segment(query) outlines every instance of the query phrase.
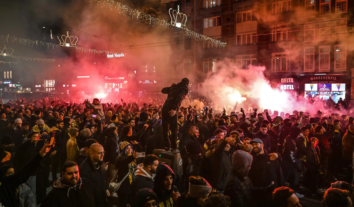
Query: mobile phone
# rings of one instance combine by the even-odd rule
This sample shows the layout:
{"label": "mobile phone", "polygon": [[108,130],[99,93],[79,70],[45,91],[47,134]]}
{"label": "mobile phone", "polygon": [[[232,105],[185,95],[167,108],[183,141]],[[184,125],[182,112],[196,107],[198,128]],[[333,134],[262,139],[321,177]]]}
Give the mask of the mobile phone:
{"label": "mobile phone", "polygon": [[92,114],[92,118],[96,118],[97,116],[98,115]]}
{"label": "mobile phone", "polygon": [[136,153],[138,158],[142,158],[145,157],[145,152],[138,152]]}

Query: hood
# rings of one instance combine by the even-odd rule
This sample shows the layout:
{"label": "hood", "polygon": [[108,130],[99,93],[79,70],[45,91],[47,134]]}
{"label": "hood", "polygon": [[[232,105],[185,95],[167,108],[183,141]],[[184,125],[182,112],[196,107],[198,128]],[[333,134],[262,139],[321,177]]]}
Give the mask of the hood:
{"label": "hood", "polygon": [[[160,164],[157,168],[154,183],[154,191],[157,195],[160,201],[166,200],[168,197],[172,196],[172,191],[174,184],[175,179],[175,175],[173,171],[168,165],[164,164]],[[172,189],[166,192],[162,193],[162,190],[165,177],[169,175],[172,175],[173,178]]]}
{"label": "hood", "polygon": [[155,176],[156,175],[152,175],[152,176],[146,172],[143,168],[144,168],[143,163],[140,163],[137,167],[137,169],[135,173],[135,176],[137,176],[137,175],[152,179],[153,181]]}
{"label": "hood", "polygon": [[249,170],[252,164],[253,159],[252,155],[246,152],[241,150],[236,150],[238,151],[235,151],[232,157],[232,169],[233,173],[243,178],[247,176],[248,176]]}
{"label": "hood", "polygon": [[76,186],[72,187],[67,185],[63,183],[62,182],[62,178],[58,178],[53,184],[53,188],[59,189],[63,189],[67,188],[68,190],[67,195],[68,199],[69,197],[70,190],[76,190],[77,188],[81,189],[82,183],[82,179],[80,178]]}
{"label": "hood", "polygon": [[144,205],[147,201],[156,200],[157,203],[159,203],[157,196],[152,189],[145,188],[141,188],[136,194],[135,201],[135,207],[140,207],[144,206]]}

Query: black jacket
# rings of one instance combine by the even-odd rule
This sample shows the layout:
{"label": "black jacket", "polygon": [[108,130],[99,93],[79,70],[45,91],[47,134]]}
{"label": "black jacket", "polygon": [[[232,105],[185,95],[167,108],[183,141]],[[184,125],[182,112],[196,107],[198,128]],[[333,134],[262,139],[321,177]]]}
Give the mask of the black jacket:
{"label": "black jacket", "polygon": [[227,143],[224,138],[219,144],[215,151],[212,155],[211,157],[212,171],[212,181],[211,185],[215,188],[219,190],[223,191],[225,187],[226,181],[227,176],[231,169],[231,159],[229,156],[229,152],[226,152],[224,149]]}
{"label": "black jacket", "polygon": [[264,154],[260,154],[256,155],[255,153],[251,154],[253,155],[253,161],[249,175],[254,187],[259,187],[264,188],[272,184],[272,180],[274,183],[273,187],[276,188],[282,186],[284,186],[284,179],[281,167],[280,159],[282,159],[280,157],[275,160],[270,160],[270,156],[268,152],[264,151]]}
{"label": "black jacket", "polygon": [[105,152],[104,161],[106,162],[115,163],[118,153],[118,146],[116,141],[116,137],[112,136],[107,136],[106,138],[105,136],[104,145],[103,144]]}
{"label": "black jacket", "polygon": [[[34,143],[31,143],[31,141],[27,141],[19,147],[18,151],[16,151],[14,158],[14,162],[15,170],[17,171],[23,169],[36,155],[39,150],[37,148]],[[36,175],[34,171],[32,175]]]}
{"label": "black jacket", "polygon": [[[127,172],[133,173],[136,168],[136,162],[134,156],[130,155],[132,156],[123,155],[122,152],[116,163],[116,168],[118,171],[118,177],[117,181],[118,183],[129,173]],[[130,184],[131,186],[130,180],[133,176],[130,174],[123,182],[121,185],[121,186],[118,191],[118,193],[124,193],[129,194],[130,190]]]}
{"label": "black jacket", "polygon": [[168,107],[166,108],[177,110],[180,106],[181,102],[185,96],[188,92],[188,86],[181,82],[177,84],[170,87],[167,87],[163,88],[161,92],[164,94],[168,94],[168,96],[164,104],[164,107]]}
{"label": "black jacket", "polygon": [[152,177],[143,170],[143,165],[142,163],[138,165],[138,168],[136,172],[135,173],[135,177],[130,187],[130,198],[129,200],[132,207],[133,205],[136,197],[136,193],[141,189],[146,188],[153,189],[154,187],[154,182],[153,177]]}
{"label": "black jacket", "polygon": [[95,204],[96,202],[96,206],[101,206],[103,207],[108,206],[106,190],[108,189],[108,184],[106,181],[106,174],[104,165],[103,161],[98,164],[98,167],[94,166],[90,158],[91,157],[87,157],[80,166],[80,173],[81,177],[90,180],[95,187],[94,194],[96,199]]}
{"label": "black jacket", "polygon": [[3,206],[10,207],[17,207],[20,205],[19,202],[19,196],[17,191],[15,190],[19,187],[18,186],[26,182],[30,176],[34,173],[39,166],[43,158],[38,154],[24,167],[24,168],[13,175],[6,177],[2,177],[2,174],[0,170],[0,202]]}
{"label": "black jacket", "polygon": [[60,181],[60,179],[54,182],[53,187],[51,191],[44,199],[41,204],[41,206],[50,207],[95,207],[95,201],[93,191],[94,193],[94,187],[92,183],[87,179],[83,178],[81,183],[75,187],[71,187],[67,186]]}
{"label": "black jacket", "polygon": [[[175,175],[173,171],[170,167],[165,164],[160,164],[157,168],[154,183],[154,189],[153,189],[156,194],[158,198],[159,202],[158,206],[161,207],[172,207],[176,206],[172,198],[172,192],[178,192],[177,188],[174,184],[175,179]],[[172,175],[173,178],[172,189],[168,191],[163,192],[163,188],[165,177],[169,175]]]}

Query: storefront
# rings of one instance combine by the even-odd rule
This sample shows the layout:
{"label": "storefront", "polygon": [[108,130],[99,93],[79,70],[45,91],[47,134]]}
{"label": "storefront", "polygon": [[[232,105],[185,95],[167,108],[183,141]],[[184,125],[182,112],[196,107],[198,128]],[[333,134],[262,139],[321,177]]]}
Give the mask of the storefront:
{"label": "storefront", "polygon": [[319,74],[313,74],[309,75],[305,74],[300,74],[299,80],[300,86],[300,93],[306,98],[312,97],[319,99],[328,100],[330,97],[337,103],[340,98],[345,99],[350,98],[350,91],[351,85],[350,87],[351,82],[350,75],[344,74],[330,74],[323,73]]}

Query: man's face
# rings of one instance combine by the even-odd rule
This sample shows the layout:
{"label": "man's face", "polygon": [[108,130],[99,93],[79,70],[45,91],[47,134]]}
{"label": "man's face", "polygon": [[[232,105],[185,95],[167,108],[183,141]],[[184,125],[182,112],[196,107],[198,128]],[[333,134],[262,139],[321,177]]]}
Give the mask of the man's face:
{"label": "man's face", "polygon": [[43,129],[44,125],[45,124],[38,124],[38,127],[39,129]]}
{"label": "man's face", "polygon": [[245,151],[249,152],[252,151],[253,147],[250,140],[245,140],[244,139],[243,146],[245,150]]}
{"label": "man's face", "polygon": [[10,108],[6,107],[6,112],[9,112],[10,110]]}
{"label": "man's face", "polygon": [[194,137],[198,139],[200,135],[199,130],[200,129],[196,129],[194,132]]}
{"label": "man's face", "polygon": [[227,143],[224,149],[224,150],[228,152],[229,150],[230,152],[231,147],[229,143]]}
{"label": "man's face", "polygon": [[90,156],[91,160],[96,162],[101,161],[103,161],[104,155],[105,154],[104,150],[102,146],[95,146],[92,150],[90,154]]}
{"label": "man's face", "polygon": [[181,116],[178,120],[178,122],[182,123],[184,120],[183,116],[182,118]]}
{"label": "man's face", "polygon": [[99,100],[95,99],[94,101],[93,99],[93,104],[95,104],[95,105],[99,104]]}
{"label": "man's face", "polygon": [[26,131],[29,131],[29,125],[26,125],[22,126],[22,129]]}
{"label": "man's face", "polygon": [[265,127],[261,127],[263,128],[260,128],[261,133],[265,135],[266,133],[267,135],[268,130],[269,129]]}
{"label": "man's face", "polygon": [[309,134],[309,130],[307,129],[304,131],[303,132],[304,136],[308,136]]}
{"label": "man's face", "polygon": [[215,137],[219,139],[223,139],[224,137],[224,132],[220,132],[220,133],[215,136]]}
{"label": "man's face", "polygon": [[231,136],[233,139],[237,139],[238,137],[239,136],[235,133],[231,134]]}
{"label": "man's face", "polygon": [[14,174],[15,174],[14,168],[10,168],[6,171],[5,176],[5,177],[10,176]]}
{"label": "man's face", "polygon": [[61,122],[57,124],[57,126],[59,129],[63,129],[64,128],[64,124],[65,123]]}
{"label": "man's face", "polygon": [[18,113],[17,117],[22,119],[23,117],[23,113]]}
{"label": "man's face", "polygon": [[135,120],[131,120],[129,124],[130,124],[130,126],[134,127],[135,125]]}
{"label": "man's face", "polygon": [[95,127],[91,127],[91,129],[90,127],[91,133],[95,133],[96,132],[96,128]]}
{"label": "man's face", "polygon": [[34,142],[38,142],[39,141],[38,137],[39,139],[39,135],[40,134],[37,133],[33,134],[31,138],[30,137],[32,144]]}
{"label": "man's face", "polygon": [[156,174],[156,170],[159,163],[159,161],[157,160],[155,160],[152,165],[149,166],[150,169],[149,169],[152,174]]}
{"label": "man's face", "polygon": [[287,200],[287,207],[302,207],[300,203],[298,198],[297,198],[295,194],[292,194]]}
{"label": "man's face", "polygon": [[1,118],[4,119],[6,119],[6,114],[4,112],[2,115],[1,113]]}
{"label": "man's face", "polygon": [[253,148],[253,151],[258,154],[259,152],[260,154],[263,150],[263,145],[259,143],[254,143],[252,144]]}
{"label": "man's face", "polygon": [[65,174],[63,171],[62,174],[62,178],[65,182],[65,183],[70,185],[71,186],[75,186],[78,182],[80,178],[80,175],[78,165],[66,168]]}
{"label": "man's face", "polygon": [[147,201],[143,206],[144,207],[156,207],[158,205],[156,200],[149,200],[151,201]]}
{"label": "man's face", "polygon": [[312,140],[311,142],[313,146],[317,146],[318,142],[318,140],[314,140],[316,139]]}
{"label": "man's face", "polygon": [[169,175],[165,177],[163,185],[164,183],[164,186],[163,186],[165,190],[171,190],[172,188],[173,180],[173,176],[171,175]]}

